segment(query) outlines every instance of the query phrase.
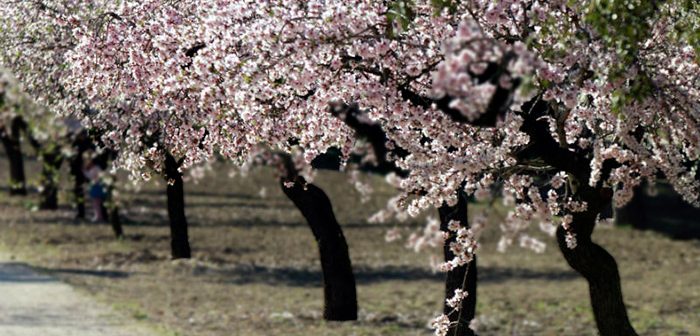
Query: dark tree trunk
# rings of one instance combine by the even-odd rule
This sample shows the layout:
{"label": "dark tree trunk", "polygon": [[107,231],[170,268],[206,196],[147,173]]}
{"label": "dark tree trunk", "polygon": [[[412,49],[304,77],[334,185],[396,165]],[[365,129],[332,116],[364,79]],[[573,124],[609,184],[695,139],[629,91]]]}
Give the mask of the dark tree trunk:
{"label": "dark tree trunk", "polygon": [[121,220],[119,214],[119,210],[117,206],[112,206],[109,212],[109,214],[108,218],[116,238],[119,239],[123,239],[124,237],[123,226],[122,228]]}
{"label": "dark tree trunk", "polygon": [[356,286],[347,244],[341,228],[334,215],[331,202],[323,190],[312,184],[307,184],[302,177],[296,176],[293,181],[293,187],[284,186],[285,179],[282,180],[282,189],[285,194],[296,206],[302,213],[311,229],[319,248],[323,276],[324,294],[325,299],[324,306],[324,319],[334,321],[357,320],[357,305]]}
{"label": "dark tree trunk", "polygon": [[41,176],[41,199],[39,208],[43,210],[54,210],[58,209],[58,184],[60,176],[60,168],[63,161],[63,157],[60,151],[60,147],[55,145],[49,145],[40,152],[42,165]]}
{"label": "dark tree trunk", "polygon": [[591,240],[591,235],[595,226],[597,216],[604,205],[610,201],[611,191],[600,188],[592,188],[584,186],[579,194],[581,199],[588,202],[588,211],[573,214],[573,221],[571,225],[571,230],[575,235],[577,243],[574,249],[567,248],[566,231],[560,226],[557,231],[558,244],[563,255],[570,266],[584,277],[588,281],[592,308],[598,329],[601,336],[636,336],[637,334],[629,321],[622,294],[620,277],[615,259],[603,248]]}
{"label": "dark tree trunk", "polygon": [[182,173],[178,170],[180,165],[171,154],[166,154],[165,165],[165,174],[167,185],[167,206],[170,224],[171,240],[171,254],[173,259],[185,259],[191,257],[191,252],[188,235],[188,226],[185,212],[184,185],[182,177]]}
{"label": "dark tree trunk", "polygon": [[88,181],[83,171],[84,165],[84,155],[88,150],[95,149],[86,131],[81,131],[74,135],[74,139],[72,145],[76,152],[75,156],[70,159],[70,171],[74,178],[74,185],[73,190],[75,206],[77,211],[76,216],[77,219],[84,219],[86,215],[85,202],[86,200],[84,186]]}
{"label": "dark tree trunk", "polygon": [[[477,264],[476,255],[470,263],[456,268],[448,272],[446,276],[445,289],[445,296],[447,300],[453,296],[456,289],[461,289],[467,292],[468,296],[463,300],[461,310],[456,313],[451,313],[454,308],[450,307],[444,302],[444,313],[449,316],[452,326],[448,331],[448,335],[453,336],[471,336],[475,335],[474,331],[469,328],[470,321],[475,317],[477,294]],[[445,232],[449,232],[448,227],[449,222],[454,220],[460,222],[461,226],[465,228],[469,228],[468,215],[468,205],[466,195],[460,192],[457,205],[449,206],[445,203],[438,209],[441,225],[441,230]],[[445,242],[444,247],[444,252],[445,262],[454,259],[454,253],[450,250],[449,245],[457,239],[453,233]]]}
{"label": "dark tree trunk", "polygon": [[107,218],[110,224],[117,239],[124,239],[124,234],[120,216],[119,215],[119,208],[115,199],[114,198],[114,186],[116,183],[116,179],[112,181],[112,182],[107,189],[107,194],[106,201],[103,203],[101,211],[103,211],[103,218]]}
{"label": "dark tree trunk", "polygon": [[6,151],[9,163],[10,178],[9,182],[10,188],[9,192],[11,196],[22,195],[27,195],[26,182],[26,178],[24,172],[24,165],[21,151],[19,141],[15,141],[9,137],[2,136],[2,141]]}
{"label": "dark tree trunk", "polygon": [[82,156],[84,152],[78,151],[76,156],[70,160],[70,169],[72,176],[73,174],[74,182],[73,191],[76,210],[76,219],[85,219],[86,214],[85,203],[85,194],[84,185],[86,184],[87,180],[83,172],[83,165],[84,165]]}
{"label": "dark tree trunk", "polygon": [[[571,224],[570,232],[576,234],[577,246],[572,249],[567,248],[566,236],[567,232],[561,227],[557,231],[558,244],[563,255],[571,267],[588,280],[592,306],[599,332],[603,336],[616,336],[637,335],[629,321],[623,300],[618,269],[614,258],[604,249],[590,240],[597,217],[605,205],[611,201],[613,191],[600,187],[595,188],[588,186],[591,174],[589,150],[570,150],[565,141],[557,141],[553,135],[548,121],[544,116],[551,116],[553,106],[539,95],[520,106],[525,113],[516,113],[524,119],[519,129],[529,136],[529,144],[517,152],[516,157],[520,162],[542,161],[558,170],[567,172],[572,180],[569,184],[576,200],[587,202],[587,210],[582,213],[576,213]],[[500,89],[492,97],[488,107],[480,120],[475,121],[469,120],[450,104],[452,97],[448,96],[435,100],[423,96],[405,87],[400,90],[403,97],[418,106],[437,108],[454,121],[475,126],[493,126],[495,121],[502,117],[512,101],[512,95],[520,81],[516,81],[509,92]],[[603,162],[600,181],[605,181],[613,169],[621,165],[614,160],[608,159]],[[497,72],[502,70],[502,65],[490,62],[489,67]],[[487,69],[479,78],[498,78],[490,75],[495,73]],[[512,59],[513,55],[506,55],[500,63],[505,64]],[[496,112],[496,118],[492,118],[492,112]]]}
{"label": "dark tree trunk", "polygon": [[10,127],[5,131],[0,131],[0,137],[6,152],[8,158],[10,171],[10,196],[22,195],[26,195],[27,193],[23,158],[21,150],[21,131],[27,126],[20,117],[15,117],[12,121]]}

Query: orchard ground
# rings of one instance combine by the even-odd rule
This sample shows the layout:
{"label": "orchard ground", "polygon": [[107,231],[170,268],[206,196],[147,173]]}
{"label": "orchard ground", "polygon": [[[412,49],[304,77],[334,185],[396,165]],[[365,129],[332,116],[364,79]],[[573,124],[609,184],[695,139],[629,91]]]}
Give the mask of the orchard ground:
{"label": "orchard ground", "polygon": [[[424,225],[424,216],[405,223],[369,224],[364,220],[383,206],[393,190],[377,177],[368,177],[377,191],[364,205],[344,174],[322,171],[315,182],[328,193],[348,241],[358,285],[360,314],[358,322],[323,322],[321,276],[317,248],[310,231],[297,209],[284,197],[271,169],[254,169],[248,177],[229,177],[230,165],[216,164],[198,184],[186,183],[186,201],[194,259],[183,261],[170,261],[164,185],[150,182],[139,191],[122,192],[126,240],[115,241],[109,226],[75,222],[69,199],[70,178],[62,178],[61,210],[52,212],[36,211],[36,193],[24,198],[8,198],[6,161],[3,155],[0,159],[0,249],[51,274],[140,321],[160,326],[163,335],[212,336],[247,335],[428,335],[427,321],[439,312],[443,295],[442,274],[432,273],[429,263],[430,254],[439,255],[441,248],[416,253],[403,247],[403,242],[386,243],[384,237],[387,229],[396,226],[405,228],[403,237]],[[596,335],[585,281],[568,267],[558,251],[554,239],[540,235],[549,245],[542,255],[514,246],[504,254],[496,252],[497,225],[492,225],[484,235],[479,256],[479,293],[477,310],[480,335]],[[633,324],[642,335],[700,335],[700,240],[672,240],[665,235],[623,227],[598,229],[594,237],[616,257],[620,268],[625,298]],[[28,177],[38,178],[38,163],[27,159]],[[684,226],[700,227],[699,217],[687,217]],[[471,215],[484,205],[471,206]]]}

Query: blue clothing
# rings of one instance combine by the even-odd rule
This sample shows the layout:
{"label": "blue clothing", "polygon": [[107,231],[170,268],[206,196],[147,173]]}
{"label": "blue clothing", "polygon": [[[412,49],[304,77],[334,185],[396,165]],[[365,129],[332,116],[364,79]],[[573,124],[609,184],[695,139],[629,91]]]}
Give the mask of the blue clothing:
{"label": "blue clothing", "polygon": [[91,184],[89,191],[89,196],[94,199],[103,199],[106,197],[106,193],[101,183],[98,182],[96,183]]}

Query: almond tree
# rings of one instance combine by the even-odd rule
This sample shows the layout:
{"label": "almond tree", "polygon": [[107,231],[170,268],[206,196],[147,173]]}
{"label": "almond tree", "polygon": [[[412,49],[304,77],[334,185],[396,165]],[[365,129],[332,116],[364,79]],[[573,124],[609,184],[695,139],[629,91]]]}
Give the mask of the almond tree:
{"label": "almond tree", "polygon": [[[39,188],[42,195],[40,208],[53,209],[58,206],[58,184],[60,165],[67,159],[74,160],[76,152],[72,149],[75,126],[70,114],[87,112],[89,105],[81,93],[69,90],[64,82],[69,72],[66,53],[74,47],[76,40],[72,29],[79,20],[91,17],[100,9],[100,1],[12,1],[0,3],[0,12],[4,19],[0,23],[0,64],[9,70],[17,80],[19,89],[27,100],[20,110],[22,118],[26,122],[29,140],[38,153],[39,159],[42,163],[42,175]],[[116,236],[121,237],[121,225],[117,225],[119,221],[112,221]],[[76,201],[80,207],[80,193],[76,190]],[[81,170],[80,165],[71,170]]]}
{"label": "almond tree", "polygon": [[[390,140],[411,154],[395,160],[399,167],[411,173],[401,184],[407,194],[419,195],[407,204],[413,214],[432,206],[456,204],[458,192],[487,198],[500,183],[504,201],[514,206],[503,225],[506,230],[501,245],[505,247],[515,241],[538,250],[542,243],[521,232],[535,219],[543,230],[556,234],[560,249],[570,265],[588,280],[596,322],[602,335],[634,335],[622,298],[617,266],[611,255],[590,239],[599,213],[611,200],[619,207],[629,200],[636,185],[663,174],[687,201],[698,204],[697,166],[699,137],[697,38],[697,4],[683,1],[652,2],[630,1],[624,3],[611,1],[551,2],[509,0],[457,2],[445,1],[377,2],[373,1],[244,3],[212,4],[201,41],[209,48],[195,64],[207,97],[225,113],[257,125],[262,138],[284,149],[285,131],[296,135],[309,160],[330,146],[347,149],[353,134],[327,117],[329,103],[356,104],[383,125]],[[471,261],[474,243],[467,232],[451,248],[457,257],[443,266],[448,270]],[[441,335],[456,326],[453,314],[439,318],[435,324]]]}
{"label": "almond tree", "polygon": [[22,133],[27,134],[27,125],[20,113],[22,105],[23,97],[16,83],[12,77],[7,71],[3,71],[0,78],[0,138],[6,153],[9,164],[9,192],[11,196],[27,194],[27,185],[24,167],[21,144]]}
{"label": "almond tree", "polygon": [[[82,94],[101,111],[85,120],[112,131],[104,138],[126,153],[121,164],[140,174],[147,167],[174,172],[207,158],[216,150],[237,162],[246,157],[254,146],[261,145],[288,152],[299,149],[308,163],[332,146],[340,149],[343,158],[347,158],[356,139],[354,129],[328,111],[334,105],[355,105],[383,128],[389,145],[400,147],[406,154],[385,156],[408,175],[399,182],[407,209],[412,215],[431,207],[455,206],[464,194],[487,199],[499,190],[505,203],[513,207],[502,226],[501,248],[516,242],[539,251],[543,244],[523,232],[535,220],[544,231],[555,234],[561,251],[569,264],[588,280],[594,315],[601,335],[635,335],[623,303],[619,275],[613,256],[590,239],[600,211],[611,202],[620,207],[630,199],[635,186],[663,175],[688,202],[698,205],[698,159],[700,155],[698,37],[698,4],[686,1],[541,1],[537,0],[469,1],[325,1],[227,2],[210,0],[168,2],[151,0],[122,2],[102,11],[89,25],[74,16],[65,21],[78,23],[78,45],[70,52],[70,91]],[[451,221],[447,225],[450,252],[455,256],[441,267],[448,271],[469,264],[474,258],[476,232]],[[462,318],[464,298],[470,297],[463,286],[446,303],[454,309],[434,320],[437,334],[471,334]],[[177,186],[177,176],[165,175]]]}

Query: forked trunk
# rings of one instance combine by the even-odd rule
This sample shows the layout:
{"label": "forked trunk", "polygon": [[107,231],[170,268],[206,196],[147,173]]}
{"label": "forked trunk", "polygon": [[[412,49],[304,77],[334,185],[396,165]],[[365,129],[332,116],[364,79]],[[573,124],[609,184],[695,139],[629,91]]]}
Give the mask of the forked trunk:
{"label": "forked trunk", "polygon": [[341,228],[336,219],[333,211],[331,202],[323,190],[312,184],[307,184],[302,177],[296,176],[291,187],[284,186],[284,178],[282,182],[282,188],[286,196],[295,204],[307,221],[316,240],[319,249],[323,276],[324,296],[324,319],[332,321],[357,320],[357,305],[356,286],[347,244]]}
{"label": "forked trunk", "polygon": [[188,226],[185,213],[184,186],[182,174],[179,170],[179,165],[173,156],[166,153],[165,167],[165,171],[167,186],[167,206],[170,224],[171,242],[171,255],[173,259],[186,259],[191,257],[191,252],[188,235]]}
{"label": "forked trunk", "polygon": [[[448,272],[446,276],[445,289],[445,300],[453,296],[456,289],[461,289],[468,293],[467,297],[462,301],[462,305],[459,311],[451,313],[454,309],[444,302],[444,313],[449,316],[452,323],[447,335],[454,336],[471,336],[475,335],[474,331],[469,328],[470,322],[475,317],[477,294],[477,261],[475,255],[473,260],[467,264],[456,268]],[[452,221],[458,221],[461,227],[469,228],[468,215],[468,206],[466,195],[460,193],[457,204],[453,206],[449,206],[445,203],[438,209],[442,231],[448,232],[448,224]],[[453,233],[444,243],[444,255],[445,261],[452,260],[455,256],[448,246],[457,239]]]}

